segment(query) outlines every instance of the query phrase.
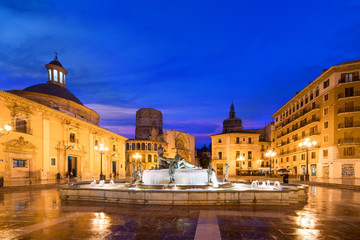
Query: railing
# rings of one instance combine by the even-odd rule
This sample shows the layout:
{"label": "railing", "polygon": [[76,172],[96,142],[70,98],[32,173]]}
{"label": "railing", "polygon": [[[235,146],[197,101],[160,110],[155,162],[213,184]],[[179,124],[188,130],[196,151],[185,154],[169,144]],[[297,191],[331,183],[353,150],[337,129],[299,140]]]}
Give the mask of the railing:
{"label": "railing", "polygon": [[293,141],[290,141],[290,143],[284,142],[276,144],[276,147],[281,147],[291,143],[294,142],[296,142],[311,136],[316,135],[320,135],[321,132],[319,131],[317,131],[312,133],[306,134],[295,139],[294,138],[290,139]]}
{"label": "railing", "polygon": [[[295,148],[295,149],[285,151],[281,151],[279,154],[279,156],[286,155],[292,153],[303,152],[305,151],[301,148],[297,149],[299,148]],[[314,149],[319,148],[319,146],[315,146],[315,147],[312,148]]]}
{"label": "railing", "polygon": [[[313,106],[309,106],[309,107],[298,110],[298,112],[294,115],[290,116],[289,118],[285,120],[280,124],[276,126],[276,130],[277,130],[286,126],[297,119],[316,109],[320,109],[320,105],[317,105]],[[296,116],[297,117],[292,117],[292,116]],[[293,118],[292,120],[290,119]]]}
{"label": "railing", "polygon": [[308,122],[301,124],[300,125],[300,126],[293,128],[288,132],[282,133],[277,135],[277,138],[279,138],[289,134],[301,128],[310,124],[314,122],[320,121],[320,118],[311,118]]}
{"label": "railing", "polygon": [[360,138],[340,138],[342,139],[338,139],[338,144],[360,144]]}
{"label": "railing", "polygon": [[359,76],[355,76],[350,80],[340,79],[338,83],[340,84],[344,83],[353,82],[360,81]]}
{"label": "railing", "polygon": [[348,94],[342,93],[338,94],[338,99],[345,98],[355,97],[360,96],[360,91],[356,91],[356,92],[351,93],[353,94]]}
{"label": "railing", "polygon": [[351,123],[339,123],[338,126],[339,130],[341,128],[347,128],[360,127],[360,122],[355,122]]}
{"label": "railing", "polygon": [[338,110],[338,114],[343,113],[355,112],[360,111],[360,106],[354,106],[356,107],[351,107],[339,108]]}

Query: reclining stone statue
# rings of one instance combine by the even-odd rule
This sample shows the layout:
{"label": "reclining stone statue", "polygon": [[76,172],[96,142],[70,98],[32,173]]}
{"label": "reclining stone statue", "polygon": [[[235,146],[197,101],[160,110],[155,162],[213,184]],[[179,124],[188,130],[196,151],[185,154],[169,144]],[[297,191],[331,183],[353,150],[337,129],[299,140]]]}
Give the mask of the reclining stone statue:
{"label": "reclining stone statue", "polygon": [[174,162],[174,165],[175,169],[202,169],[190,163],[184,159],[178,154],[176,154],[174,158],[167,158],[163,156],[164,154],[164,149],[162,148],[158,148],[158,155],[159,165],[160,169],[168,169],[170,165],[171,162]]}

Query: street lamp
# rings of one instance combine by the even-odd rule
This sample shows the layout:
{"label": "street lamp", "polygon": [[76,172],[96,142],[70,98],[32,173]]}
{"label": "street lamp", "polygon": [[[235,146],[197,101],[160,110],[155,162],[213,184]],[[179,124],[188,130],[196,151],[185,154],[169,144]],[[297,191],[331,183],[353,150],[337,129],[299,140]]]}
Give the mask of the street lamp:
{"label": "street lamp", "polygon": [[100,170],[101,168],[100,175],[100,180],[105,180],[105,175],[102,174],[102,157],[105,152],[109,150],[108,148],[103,145],[105,144],[100,143],[99,146],[95,146],[94,148],[95,150],[100,152],[101,156],[101,166]]}
{"label": "street lamp", "polygon": [[276,157],[276,152],[274,152],[271,150],[269,150],[266,154],[265,152],[265,156],[270,159],[270,168],[269,175],[271,178],[271,173],[272,159],[275,155]]}
{"label": "street lamp", "polygon": [[236,160],[240,161],[240,176],[241,174],[242,166],[243,162],[241,162],[245,160],[245,157],[241,156],[239,156]]}
{"label": "street lamp", "polygon": [[306,168],[305,181],[309,181],[308,164],[308,152],[310,148],[315,146],[316,144],[317,146],[317,142],[315,141],[310,141],[309,137],[308,139],[307,137],[304,141],[304,142],[299,143],[299,147],[301,147],[305,148],[306,152]]}
{"label": "street lamp", "polygon": [[[136,161],[137,161],[142,158],[142,156],[138,153],[137,153],[132,156],[132,157],[136,159]],[[141,161],[142,160],[140,160],[140,161]]]}
{"label": "street lamp", "polygon": [[12,127],[9,125],[5,124],[3,129],[1,126],[0,128],[0,136],[6,135],[9,134],[10,130],[11,132]]}

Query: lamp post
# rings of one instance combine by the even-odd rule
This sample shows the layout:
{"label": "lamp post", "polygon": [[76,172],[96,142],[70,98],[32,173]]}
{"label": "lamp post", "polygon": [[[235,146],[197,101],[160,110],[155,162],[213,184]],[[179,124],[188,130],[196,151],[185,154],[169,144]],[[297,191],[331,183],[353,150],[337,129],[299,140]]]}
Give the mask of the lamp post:
{"label": "lamp post", "polygon": [[318,143],[315,141],[310,141],[309,137],[308,139],[307,137],[304,141],[304,142],[299,143],[299,147],[301,147],[305,148],[306,154],[306,168],[305,181],[309,181],[308,164],[308,152],[310,148],[315,146]]}
{"label": "lamp post", "polygon": [[[137,161],[142,158],[142,156],[138,153],[137,153],[132,156],[132,157],[136,159],[136,161]],[[140,160],[140,161],[141,161],[142,160]]]}
{"label": "lamp post", "polygon": [[266,154],[265,152],[265,156],[270,159],[270,166],[269,177],[271,177],[271,173],[272,159],[275,155],[276,157],[276,152],[274,152],[271,150],[269,150]]}
{"label": "lamp post", "polygon": [[103,175],[102,170],[102,157],[105,152],[109,150],[108,148],[103,145],[105,144],[100,143],[99,146],[95,146],[94,148],[95,150],[100,152],[101,156],[101,160],[100,173],[100,180],[105,180],[105,175]]}
{"label": "lamp post", "polygon": [[9,134],[12,128],[10,125],[5,124],[3,129],[1,126],[0,128],[0,136],[7,135]]}

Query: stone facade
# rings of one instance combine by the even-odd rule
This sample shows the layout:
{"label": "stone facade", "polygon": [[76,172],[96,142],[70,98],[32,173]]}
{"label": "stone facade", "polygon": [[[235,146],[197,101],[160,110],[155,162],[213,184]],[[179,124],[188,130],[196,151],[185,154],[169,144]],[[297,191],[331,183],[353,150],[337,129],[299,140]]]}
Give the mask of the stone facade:
{"label": "stone facade", "polygon": [[153,139],[154,141],[157,137],[157,136],[163,133],[163,118],[162,114],[159,110],[148,108],[140,108],[136,113],[136,122],[135,139],[144,140]]}
{"label": "stone facade", "polygon": [[136,118],[136,122],[135,139],[128,139],[126,142],[126,176],[131,176],[132,168],[133,163],[137,166],[137,162],[141,161],[141,166],[143,170],[149,169],[153,169],[158,165],[157,156],[157,151],[160,146],[165,150],[164,157],[173,158],[177,153],[183,158],[195,165],[195,137],[187,133],[174,130],[162,130],[163,122],[162,114],[159,110],[148,108],[142,108],[137,111]]}
{"label": "stone facade", "polygon": [[[270,149],[270,141],[264,140],[271,137],[265,135],[271,134],[271,131],[264,131],[270,127],[263,129],[256,129],[244,130],[241,121],[235,121],[230,124],[232,125],[225,125],[225,119],[223,133],[212,135],[210,136],[212,140],[212,166],[218,176],[224,175],[225,171],[225,163],[229,164],[229,176],[237,176],[244,174],[256,173],[260,171],[269,171],[269,159],[265,159],[265,152]],[[230,110],[230,119],[235,119],[235,110],[232,103]]]}
{"label": "stone facade", "polygon": [[[40,93],[24,90],[17,90],[8,92],[0,91],[0,114],[1,124],[8,124],[13,127],[9,134],[0,137],[0,176],[4,176],[5,180],[13,180],[54,179],[59,172],[63,178],[69,171],[76,177],[84,180],[99,179],[102,158],[102,171],[107,177],[111,175],[125,176],[125,142],[126,138],[117,134],[97,126],[99,116],[96,112],[71,99],[62,98],[54,95],[50,92],[46,93]],[[110,149],[102,155],[93,148],[101,143]],[[61,82],[61,92],[67,94],[64,74]],[[79,112],[84,112],[85,116],[78,114]],[[44,89],[52,89],[52,85]],[[47,84],[56,84],[49,81]]]}
{"label": "stone facade", "polygon": [[321,75],[313,81],[277,111],[272,115],[275,119],[275,126],[274,147],[276,147],[277,156],[275,160],[275,168],[289,168],[293,174],[300,174],[305,173],[306,165],[306,153],[304,149],[299,147],[299,143],[308,138],[312,141],[317,141],[316,147],[309,150],[308,167],[310,176],[337,178],[345,178],[360,177],[360,83],[359,79],[360,65],[360,61],[353,61],[333,66],[331,68],[323,70]]}

